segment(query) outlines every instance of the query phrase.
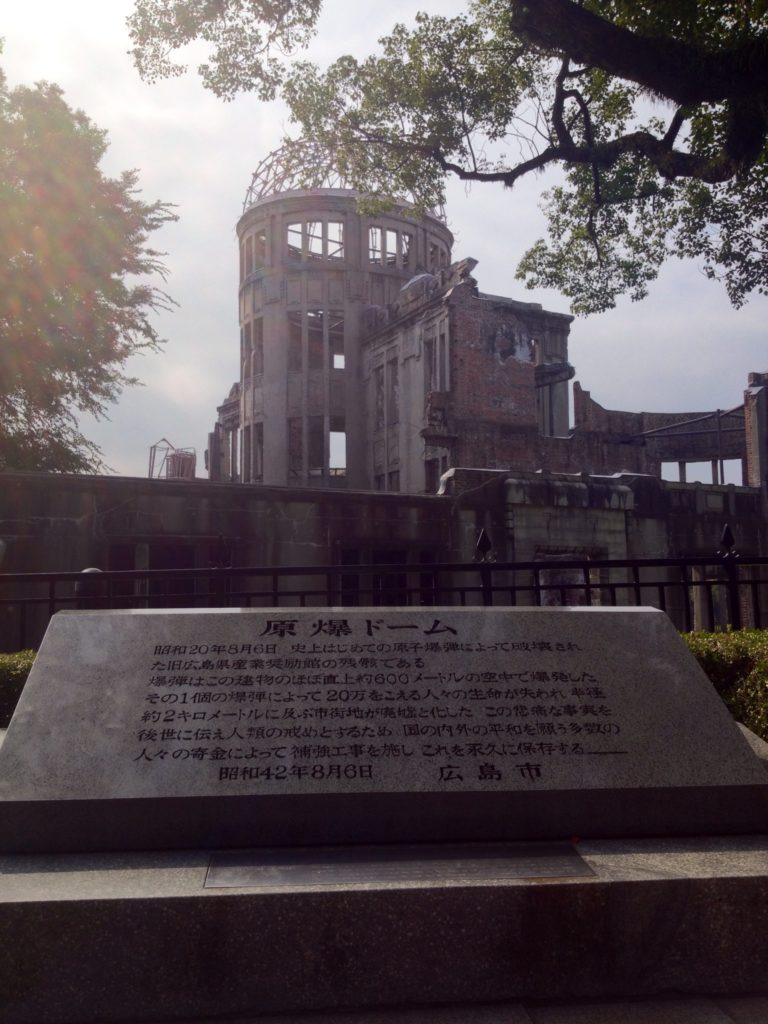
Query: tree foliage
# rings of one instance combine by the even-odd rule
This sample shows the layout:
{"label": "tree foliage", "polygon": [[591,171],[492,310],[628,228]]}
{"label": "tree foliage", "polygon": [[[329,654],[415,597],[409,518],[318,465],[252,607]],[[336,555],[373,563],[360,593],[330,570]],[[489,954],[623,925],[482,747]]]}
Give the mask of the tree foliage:
{"label": "tree foliage", "polygon": [[622,292],[639,300],[669,255],[699,258],[708,276],[722,279],[736,307],[753,291],[768,292],[768,3],[764,0],[474,0],[461,17],[417,15],[413,26],[396,25],[377,53],[363,60],[346,54],[324,69],[302,60],[290,64],[273,54],[275,43],[289,50],[305,44],[317,20],[316,1],[216,0],[201,5],[181,0],[138,0],[130,25],[139,67],[150,77],[173,71],[170,55],[182,43],[202,38],[212,45],[211,63],[200,66],[207,84],[224,98],[245,87],[270,97],[279,89],[302,136],[325,148],[329,158],[359,190],[391,197],[410,193],[419,209],[443,202],[446,177],[512,187],[521,178],[553,167],[559,170],[558,182],[543,195],[549,233],[523,256],[518,273],[530,285],[554,286],[569,296],[576,313],[609,309]]}
{"label": "tree foliage", "polygon": [[104,176],[98,165],[107,147],[106,136],[81,112],[70,109],[57,86],[44,83],[10,90],[0,71],[0,468],[79,472],[103,469],[99,448],[80,433],[75,412],[101,415],[125,385],[137,382],[123,371],[129,357],[140,350],[155,350],[160,342],[150,320],[152,312],[169,304],[168,297],[145,281],[146,275],[163,275],[160,254],[146,245],[150,233],[175,215],[162,203],[146,204],[137,197],[137,174],[132,170],[115,179]]}

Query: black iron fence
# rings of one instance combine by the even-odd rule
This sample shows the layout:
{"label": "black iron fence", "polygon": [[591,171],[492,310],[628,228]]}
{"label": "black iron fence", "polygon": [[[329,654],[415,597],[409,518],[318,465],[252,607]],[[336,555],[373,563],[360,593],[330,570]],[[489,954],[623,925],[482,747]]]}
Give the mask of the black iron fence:
{"label": "black iron fence", "polygon": [[400,606],[546,606],[569,605],[602,606],[652,606],[664,610],[681,631],[768,626],[768,558],[739,557],[731,549],[708,558],[617,560],[551,560],[527,562],[493,562],[261,567],[240,567],[175,570],[0,574],[0,651],[38,646],[51,615],[63,609],[223,607]]}

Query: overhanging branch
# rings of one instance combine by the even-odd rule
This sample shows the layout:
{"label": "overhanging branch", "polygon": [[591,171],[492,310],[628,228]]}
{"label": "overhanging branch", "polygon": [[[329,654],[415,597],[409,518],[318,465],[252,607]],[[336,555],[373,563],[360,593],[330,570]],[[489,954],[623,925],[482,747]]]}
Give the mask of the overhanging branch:
{"label": "overhanging branch", "polygon": [[633,82],[680,105],[723,102],[735,98],[768,94],[768,43],[764,40],[753,39],[726,49],[711,51],[668,36],[644,36],[606,20],[571,0],[509,0],[511,27],[535,45],[588,65],[594,65],[617,77]]}

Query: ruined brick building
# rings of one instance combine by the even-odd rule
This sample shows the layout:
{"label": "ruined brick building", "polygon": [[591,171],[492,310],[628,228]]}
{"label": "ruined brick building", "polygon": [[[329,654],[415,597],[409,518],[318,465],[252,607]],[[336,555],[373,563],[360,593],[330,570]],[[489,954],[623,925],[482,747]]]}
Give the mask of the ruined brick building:
{"label": "ruined brick building", "polygon": [[240,250],[240,377],[221,406],[206,454],[210,481],[434,494],[449,468],[602,475],[635,472],[659,477],[662,462],[677,462],[684,482],[686,462],[711,461],[713,483],[723,482],[723,462],[741,459],[743,483],[749,481],[744,409],[656,414],[614,412],[603,409],[576,383],[574,387],[574,426],[570,426],[568,339],[571,317],[534,304],[482,293],[474,276],[475,259],[452,260],[453,237],[440,215],[413,220],[402,205],[376,216],[359,212],[356,194],[346,187],[271,191],[271,187],[252,186],[237,228]]}
{"label": "ruined brick building", "polygon": [[[376,216],[359,212],[355,194],[336,183],[307,191],[270,176],[254,183],[238,226],[241,373],[222,405],[208,443],[209,480],[71,476],[5,471],[0,482],[0,573],[205,568],[216,565],[281,567],[413,565],[401,579],[419,586],[421,567],[438,562],[471,563],[481,528],[491,537],[498,561],[653,559],[713,555],[727,521],[743,555],[768,555],[768,373],[752,373],[742,402],[727,410],[655,413],[606,411],[575,382],[570,413],[569,316],[479,290],[473,259],[453,260],[451,233],[439,214],[414,222],[401,207]],[[33,613],[40,631],[46,621],[46,598],[24,611],[13,595],[28,595],[24,582],[0,599],[0,648],[13,649]],[[686,483],[686,465],[710,462],[712,483]],[[728,461],[742,464],[741,484],[725,483],[723,468]],[[662,464],[677,466],[676,481],[662,480]]]}

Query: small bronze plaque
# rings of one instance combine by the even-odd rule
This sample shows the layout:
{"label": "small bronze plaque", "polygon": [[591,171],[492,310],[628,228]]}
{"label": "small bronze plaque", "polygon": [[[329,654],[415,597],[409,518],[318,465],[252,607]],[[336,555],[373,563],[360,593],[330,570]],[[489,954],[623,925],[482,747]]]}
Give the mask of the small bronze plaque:
{"label": "small bronze plaque", "polygon": [[516,879],[589,876],[595,874],[570,843],[474,843],[464,844],[275,848],[260,850],[221,852],[212,854],[204,887],[280,887],[445,881],[453,883]]}

